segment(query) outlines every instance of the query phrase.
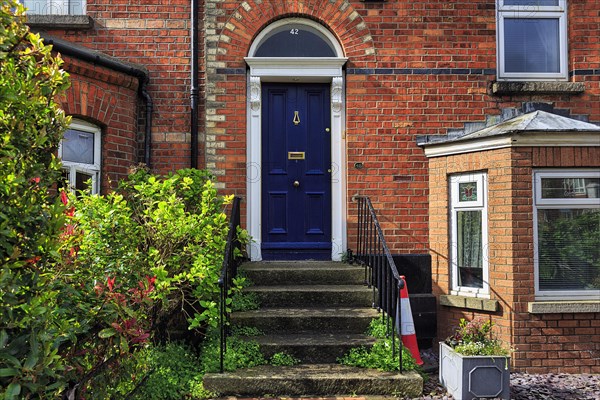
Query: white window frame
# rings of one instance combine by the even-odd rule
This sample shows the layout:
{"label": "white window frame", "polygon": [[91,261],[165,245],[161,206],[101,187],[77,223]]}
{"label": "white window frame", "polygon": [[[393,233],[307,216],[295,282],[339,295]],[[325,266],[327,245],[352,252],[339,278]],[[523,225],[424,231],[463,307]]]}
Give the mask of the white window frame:
{"label": "white window frame", "polygon": [[[81,172],[92,176],[92,183],[91,190],[92,194],[98,194],[100,191],[101,154],[101,128],[95,125],[81,120],[73,119],[69,127],[71,129],[87,132],[94,134],[94,163],[92,164],[72,162],[70,161],[62,161],[63,168],[69,175],[69,188],[74,193],[76,188],[70,182],[76,182],[76,173]],[[60,141],[58,152],[58,157],[62,160],[63,150],[62,146],[63,140]]]}
{"label": "white window frame", "polygon": [[[504,6],[505,0],[497,0],[497,58],[498,80],[529,81],[556,81],[568,79],[568,52],[567,39],[568,35],[567,28],[567,7],[566,0],[558,0],[558,6]],[[517,18],[522,19],[533,18],[538,19],[543,18],[554,19],[558,19],[559,23],[559,72],[555,73],[506,72],[504,60],[504,18],[512,19]]]}
{"label": "white window frame", "polygon": [[543,199],[541,191],[541,178],[600,178],[600,171],[597,170],[575,169],[570,170],[564,169],[559,170],[552,170],[534,171],[533,176],[534,203],[533,218],[534,236],[533,234],[534,254],[534,278],[535,296],[536,300],[596,300],[600,299],[600,290],[569,290],[561,291],[557,290],[549,291],[544,291],[540,290],[539,283],[540,274],[539,269],[539,256],[538,209],[556,209],[561,207],[573,209],[589,209],[600,208],[600,198],[575,198],[553,199]]}
{"label": "white window frame", "polygon": [[[487,205],[488,201],[487,192],[487,173],[483,172],[470,172],[449,176],[450,194],[450,242],[451,290],[451,295],[457,295],[484,298],[489,298],[489,275],[488,250],[489,246],[488,235],[488,214]],[[461,286],[458,283],[458,268],[457,211],[481,211],[482,227],[482,288],[476,288]],[[459,183],[476,182],[478,197],[476,201],[469,201],[459,202]]]}
{"label": "white window frame", "polygon": [[[33,15],[87,15],[87,0],[46,0],[45,2],[46,4],[43,10],[30,9],[26,12]],[[80,14],[71,14],[69,5],[73,2],[80,2],[82,6],[82,10]],[[25,5],[25,0],[20,0],[21,3]]]}

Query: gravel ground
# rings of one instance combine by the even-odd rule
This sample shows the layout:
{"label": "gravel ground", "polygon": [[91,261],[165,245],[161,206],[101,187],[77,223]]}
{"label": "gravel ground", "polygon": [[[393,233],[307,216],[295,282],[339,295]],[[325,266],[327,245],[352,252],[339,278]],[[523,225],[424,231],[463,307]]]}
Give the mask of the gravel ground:
{"label": "gravel ground", "polygon": [[[600,400],[600,375],[580,374],[537,374],[511,373],[511,400]],[[415,399],[430,400],[449,400],[453,399],[439,383],[437,371],[428,374],[430,379],[425,382],[423,396]],[[437,352],[430,350],[424,350],[421,355],[426,364],[437,364]]]}

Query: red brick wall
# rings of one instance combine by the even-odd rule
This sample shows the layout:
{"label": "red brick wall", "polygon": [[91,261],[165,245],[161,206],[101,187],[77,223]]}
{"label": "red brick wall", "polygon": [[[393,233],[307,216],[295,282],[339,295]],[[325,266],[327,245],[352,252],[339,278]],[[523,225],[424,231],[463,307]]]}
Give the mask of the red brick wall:
{"label": "red brick wall", "polygon": [[[216,26],[216,35],[207,35],[207,47],[216,49],[208,54],[208,96],[214,96],[215,107],[208,106],[207,129],[207,165],[217,172],[228,191],[245,195],[246,89],[245,57],[254,38],[268,24],[283,17],[303,17],[319,21],[338,38],[349,60],[346,66],[346,119],[349,243],[353,247],[356,210],[351,198],[356,195],[370,195],[378,213],[393,252],[426,252],[428,247],[427,164],[421,149],[416,146],[415,136],[422,134],[445,134],[449,130],[463,127],[465,122],[484,121],[487,115],[499,115],[503,108],[520,108],[523,102],[547,102],[576,114],[586,115],[592,121],[600,122],[600,75],[576,75],[572,80],[586,83],[584,94],[574,96],[538,94],[496,96],[489,90],[495,78],[496,58],[496,33],[495,4],[493,0],[453,2],[438,0],[415,2],[392,1],[379,3],[367,3],[359,1],[226,1],[208,1],[207,23]],[[588,10],[598,8],[598,0],[569,1],[569,32],[572,43],[569,68],[578,71],[599,68],[600,44],[597,40],[599,17]],[[354,168],[355,162],[363,162],[364,168],[360,170]]]}
{"label": "red brick wall", "polygon": [[82,119],[97,125],[102,129],[102,143],[101,150],[102,157],[101,172],[101,191],[105,192],[116,185],[119,180],[126,177],[130,166],[136,163],[137,142],[136,138],[137,124],[136,118],[138,82],[136,78],[101,67],[88,64],[75,59],[65,58],[65,68],[70,75],[71,85],[61,100],[62,106],[66,113],[74,118]]}
{"label": "red brick wall", "polygon": [[429,187],[430,211],[429,235],[431,248],[434,294],[439,295],[450,294],[449,262],[448,201],[448,175],[461,172],[488,171],[488,218],[490,298],[499,302],[499,312],[481,312],[462,308],[439,306],[438,337],[442,340],[448,336],[461,318],[472,319],[477,316],[492,320],[496,325],[495,330],[503,341],[514,348],[512,364],[516,370],[534,373],[560,372],[577,373],[600,373],[600,313],[580,313],[529,314],[528,303],[534,301],[533,230],[533,199],[532,176],[534,168],[555,167],[574,167],[581,168],[600,167],[600,147],[537,147],[504,149],[433,158],[429,159],[430,175]]}
{"label": "red brick wall", "polygon": [[[94,27],[89,30],[54,30],[51,34],[122,60],[142,65],[148,69],[150,80],[148,90],[154,103],[152,138],[152,161],[154,169],[159,172],[166,172],[190,166],[190,0],[172,0],[167,2],[139,0],[116,1],[110,0],[87,0],[87,14],[94,19]],[[204,68],[200,70],[200,99],[204,99]],[[203,31],[200,25],[200,59],[204,58]],[[199,165],[205,164],[201,138],[199,155]],[[136,135],[138,142],[142,143],[144,136],[142,125]],[[203,119],[204,102],[200,102],[200,118]],[[204,8],[201,0],[200,22],[203,18]],[[143,154],[135,154],[134,161],[141,160]],[[201,130],[200,138],[204,136]]]}
{"label": "red brick wall", "polygon": [[[496,77],[496,24],[494,0],[452,1],[445,0],[366,2],[355,0],[303,0],[293,1],[265,0],[206,0],[201,2],[201,62],[200,83],[200,164],[216,173],[225,192],[246,195],[246,65],[244,59],[255,36],[270,23],[284,17],[303,17],[318,21],[337,37],[347,57],[345,126],[347,163],[349,244],[354,244],[353,230],[357,211],[351,200],[357,194],[371,196],[393,252],[428,252],[428,204],[427,163],[422,151],[416,144],[415,137],[422,134],[446,134],[449,129],[461,129],[466,122],[479,122],[508,108],[520,108],[523,102],[550,103],[556,108],[600,122],[600,79],[599,0],[572,0],[568,2],[570,81],[585,83],[585,93],[574,95],[538,93],[530,94],[494,95],[490,88]],[[95,21],[93,29],[80,31],[56,30],[52,34],[120,59],[143,65],[151,72],[149,90],[155,104],[152,154],[155,167],[160,173],[189,166],[190,144],[189,120],[190,2],[181,0],[161,2],[143,0],[127,1],[88,0],[88,13]],[[138,125],[138,144],[143,140],[143,126]],[[358,170],[353,167],[361,161],[365,168]]]}

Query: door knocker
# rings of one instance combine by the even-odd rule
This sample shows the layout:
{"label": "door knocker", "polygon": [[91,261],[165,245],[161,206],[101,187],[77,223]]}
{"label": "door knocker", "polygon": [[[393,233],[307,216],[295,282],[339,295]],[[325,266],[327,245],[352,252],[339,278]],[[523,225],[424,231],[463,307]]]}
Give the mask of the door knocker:
{"label": "door knocker", "polygon": [[300,124],[300,120],[299,113],[298,111],[294,111],[294,116],[293,121],[294,125],[298,125]]}

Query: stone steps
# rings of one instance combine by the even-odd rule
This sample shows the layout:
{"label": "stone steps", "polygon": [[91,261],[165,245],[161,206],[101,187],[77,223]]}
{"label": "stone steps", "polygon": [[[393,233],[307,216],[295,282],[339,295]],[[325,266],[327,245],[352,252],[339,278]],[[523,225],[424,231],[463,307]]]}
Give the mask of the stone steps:
{"label": "stone steps", "polygon": [[359,334],[364,333],[372,319],[378,317],[379,313],[371,308],[358,308],[338,307],[336,308],[262,308],[258,310],[232,313],[231,320],[234,325],[252,326],[267,334],[272,333],[285,333],[311,332],[354,333]]}
{"label": "stone steps", "polygon": [[218,391],[227,386],[227,395],[249,397],[258,395],[266,397],[271,397],[283,395],[290,396],[324,396],[347,395],[394,395],[398,397],[415,397],[421,395],[423,386],[423,379],[415,372],[400,374],[345,366],[333,364],[314,364],[283,367],[263,366],[221,374],[207,374],[204,378],[204,387],[210,391]]}
{"label": "stone steps", "polygon": [[248,293],[256,293],[262,307],[278,307],[292,304],[297,307],[315,307],[315,305],[326,305],[331,307],[342,306],[357,306],[364,307],[365,304],[370,304],[373,300],[373,291],[362,285],[315,285],[281,286],[256,286],[250,287],[245,290]]}
{"label": "stone steps", "polygon": [[372,290],[364,286],[364,268],[333,262],[271,262],[247,263],[242,266],[244,273],[253,284],[244,291],[256,294],[262,307],[258,310],[231,313],[231,324],[258,328],[264,335],[247,338],[258,342],[266,359],[279,352],[284,352],[300,360],[302,364],[289,367],[264,366],[220,374],[206,374],[204,384],[207,389],[223,395],[262,397],[284,396],[385,395],[415,396],[421,393],[423,386],[422,378],[416,373],[407,374],[389,373],[358,368],[352,368],[336,364],[336,360],[354,347],[371,345],[375,340],[364,333],[372,319],[381,315],[371,307],[373,299]]}
{"label": "stone steps", "polygon": [[244,273],[252,282],[256,286],[299,285],[362,285],[365,281],[365,273],[363,267],[336,262],[298,261],[274,262],[255,262],[245,263],[243,267]]}
{"label": "stone steps", "polygon": [[327,363],[336,363],[338,358],[342,357],[353,348],[362,346],[371,347],[376,340],[363,334],[354,334],[344,333],[340,334],[330,333],[317,334],[311,333],[305,334],[274,334],[252,337],[250,338],[258,342],[265,357],[269,358],[274,354],[280,352],[284,352],[293,356],[304,364]]}

